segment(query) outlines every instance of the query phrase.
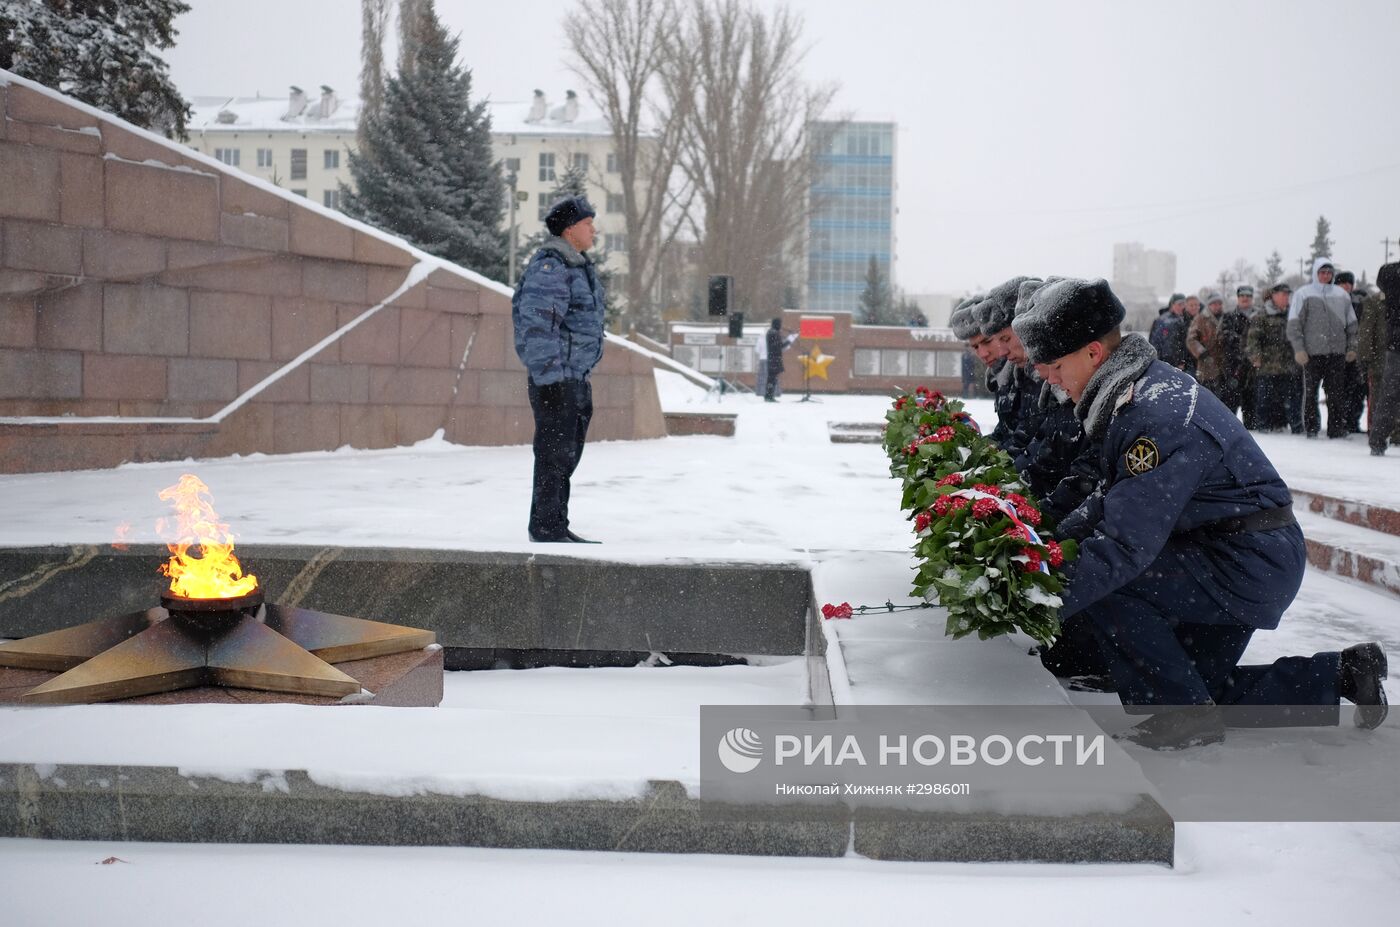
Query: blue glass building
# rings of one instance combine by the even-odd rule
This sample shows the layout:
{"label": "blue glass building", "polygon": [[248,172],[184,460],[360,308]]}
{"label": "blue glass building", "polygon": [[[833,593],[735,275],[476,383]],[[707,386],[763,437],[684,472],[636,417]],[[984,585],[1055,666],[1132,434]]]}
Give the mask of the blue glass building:
{"label": "blue glass building", "polygon": [[864,289],[869,260],[873,255],[890,285],[894,284],[895,152],[896,124],[887,122],[849,122],[813,124],[814,166],[807,240],[807,279],[806,308],[813,311],[859,311],[859,298]]}

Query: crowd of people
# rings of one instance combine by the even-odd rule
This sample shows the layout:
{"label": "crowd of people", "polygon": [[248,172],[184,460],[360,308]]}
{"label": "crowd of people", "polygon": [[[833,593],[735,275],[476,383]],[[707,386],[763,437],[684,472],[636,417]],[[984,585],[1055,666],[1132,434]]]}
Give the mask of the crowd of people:
{"label": "crowd of people", "polygon": [[1330,439],[1372,430],[1378,432],[1371,448],[1383,455],[1387,439],[1400,439],[1394,427],[1377,429],[1384,388],[1384,363],[1387,345],[1386,309],[1400,303],[1400,289],[1387,301],[1384,288],[1395,288],[1393,264],[1382,269],[1383,286],[1374,294],[1357,285],[1353,272],[1337,270],[1329,257],[1315,260],[1311,282],[1295,291],[1285,282],[1266,287],[1257,306],[1253,286],[1240,286],[1229,309],[1222,293],[1211,292],[1204,299],[1175,293],[1152,326],[1149,339],[1161,360],[1189,374],[1241,417],[1249,430],[1284,431],[1316,438],[1321,431],[1319,393],[1325,396],[1327,410],[1326,433]]}
{"label": "crowd of people", "polygon": [[[1056,537],[1079,541],[1079,556],[1068,564],[1060,640],[1039,655],[1056,676],[1093,678],[1117,692],[1128,711],[1152,714],[1126,737],[1152,748],[1176,748],[1223,740],[1227,723],[1220,706],[1311,706],[1334,721],[1341,698],[1357,704],[1357,726],[1373,729],[1386,717],[1386,655],[1377,642],[1252,667],[1238,664],[1253,633],[1275,628],[1300,587],[1307,554],[1288,488],[1239,417],[1243,405],[1255,427],[1285,427],[1298,396],[1302,431],[1318,429],[1304,402],[1319,380],[1327,390],[1330,434],[1350,425],[1342,377],[1358,356],[1358,322],[1348,294],[1318,264],[1314,282],[1292,294],[1284,287],[1271,287],[1264,306],[1254,310],[1250,288],[1242,287],[1230,311],[1216,293],[1204,302],[1175,298],[1149,339],[1120,331],[1125,309],[1105,280],[1016,277],[957,306],[950,320],[953,331],[987,367],[987,387],[994,397],[997,422],[989,437],[1005,450],[1055,526]],[[1387,292],[1388,348],[1383,393],[1400,380],[1399,295]],[[1374,421],[1390,433],[1396,402],[1381,400]],[[1268,715],[1279,724],[1318,716],[1316,712]],[[1399,265],[1387,265],[1380,285],[1395,283]]]}

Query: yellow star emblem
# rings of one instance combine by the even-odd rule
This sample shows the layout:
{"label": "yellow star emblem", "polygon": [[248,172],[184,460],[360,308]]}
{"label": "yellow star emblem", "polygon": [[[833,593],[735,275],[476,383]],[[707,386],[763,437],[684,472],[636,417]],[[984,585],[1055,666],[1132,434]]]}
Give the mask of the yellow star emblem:
{"label": "yellow star emblem", "polygon": [[1160,457],[1158,449],[1154,442],[1146,438],[1138,438],[1130,447],[1125,454],[1125,465],[1131,475],[1136,476],[1147,472],[1156,467],[1160,461]]}
{"label": "yellow star emblem", "polygon": [[814,345],[809,354],[800,356],[799,360],[803,365],[806,376],[810,379],[828,379],[828,367],[836,357],[822,353],[819,347]]}

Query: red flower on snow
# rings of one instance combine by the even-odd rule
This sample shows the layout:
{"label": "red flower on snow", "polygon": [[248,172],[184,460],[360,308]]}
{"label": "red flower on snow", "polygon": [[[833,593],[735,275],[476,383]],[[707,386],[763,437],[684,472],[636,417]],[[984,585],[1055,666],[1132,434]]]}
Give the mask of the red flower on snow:
{"label": "red flower on snow", "polygon": [[1039,511],[1028,505],[1018,509],[1018,513],[1023,521],[1033,526],[1039,526],[1041,521],[1041,516]]}
{"label": "red flower on snow", "polygon": [[918,428],[918,435],[925,436],[930,433],[931,427],[928,423],[921,423]]}
{"label": "red flower on snow", "polygon": [[958,496],[956,497],[952,497],[952,508],[956,511],[966,508],[971,502],[965,497]]}
{"label": "red flower on snow", "polygon": [[1000,487],[990,484],[980,484],[974,484],[973,489],[990,495],[1000,497],[1001,493]]}
{"label": "red flower on snow", "polygon": [[840,605],[824,604],[821,609],[824,619],[848,619],[852,617],[853,613],[852,607],[848,602],[844,602]]}
{"label": "red flower on snow", "polygon": [[941,487],[951,485],[961,485],[964,476],[961,473],[955,472],[944,477],[937,481],[936,486]]}
{"label": "red flower on snow", "polygon": [[954,427],[945,425],[938,428],[936,432],[931,436],[931,440],[936,443],[941,443],[952,439],[955,435]]}
{"label": "red flower on snow", "polygon": [[1000,512],[1000,508],[995,500],[987,498],[978,498],[972,505],[972,511],[974,516],[980,519],[986,519]]}
{"label": "red flower on snow", "polygon": [[930,526],[932,519],[931,513],[924,511],[918,513],[915,517],[914,522],[915,530],[921,532]]}
{"label": "red flower on snow", "polygon": [[934,513],[940,517],[946,515],[952,506],[954,499],[950,496],[945,495],[938,498],[934,503],[932,508]]}
{"label": "red flower on snow", "polygon": [[1028,501],[1021,495],[1014,493],[1007,493],[1004,498],[1019,510],[1029,507]]}
{"label": "red flower on snow", "polygon": [[1053,567],[1060,567],[1064,562],[1064,555],[1061,547],[1054,539],[1046,542],[1048,553],[1048,562]]}
{"label": "red flower on snow", "polygon": [[899,396],[894,402],[894,410],[902,410],[905,406],[908,400],[908,396]]}
{"label": "red flower on snow", "polygon": [[1024,572],[1039,572],[1042,558],[1038,551],[1032,548],[1026,551],[1028,559],[1023,565]]}
{"label": "red flower on snow", "polygon": [[1024,526],[1018,525],[1011,525],[1004,532],[1005,535],[1010,537],[1023,543],[1029,543],[1030,539],[1027,531]]}

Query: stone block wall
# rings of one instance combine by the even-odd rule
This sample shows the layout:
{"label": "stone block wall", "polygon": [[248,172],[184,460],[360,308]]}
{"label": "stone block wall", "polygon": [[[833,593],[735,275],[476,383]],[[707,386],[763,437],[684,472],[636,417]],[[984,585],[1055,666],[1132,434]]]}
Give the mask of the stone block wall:
{"label": "stone block wall", "polygon": [[[104,467],[130,461],[404,445],[444,430],[448,440],[466,444],[528,443],[533,431],[523,369],[514,354],[507,288],[414,251],[405,244],[254,181],[212,160],[0,71],[0,473]],[[596,414],[589,436],[599,439],[659,438],[666,433],[648,354],[612,339],[594,376]],[[389,301],[415,271],[422,280]],[[311,357],[301,355],[329,337],[330,341]],[[280,380],[248,395],[279,371]]]}

